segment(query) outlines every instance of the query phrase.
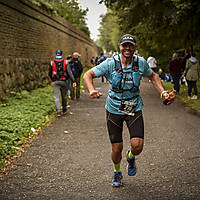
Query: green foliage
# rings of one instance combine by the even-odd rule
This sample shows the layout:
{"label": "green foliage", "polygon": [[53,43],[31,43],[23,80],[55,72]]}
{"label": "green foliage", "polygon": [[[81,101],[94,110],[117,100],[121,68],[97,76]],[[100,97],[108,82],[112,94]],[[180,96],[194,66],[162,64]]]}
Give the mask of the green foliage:
{"label": "green foliage", "polygon": [[34,135],[49,121],[49,115],[53,113],[55,109],[51,86],[47,86],[49,87],[41,88],[37,89],[31,92],[24,91],[24,92],[18,94],[14,97],[10,98],[4,98],[0,105],[0,169],[4,165],[9,157],[17,154],[20,149],[22,145],[24,145],[26,140],[30,139]]}
{"label": "green foliage", "polygon": [[[139,53],[146,57],[150,54],[153,54],[157,59],[159,64],[163,65],[167,65],[171,56],[174,51],[181,49],[189,48],[193,51],[193,48],[200,57],[200,34],[199,36],[200,28],[200,3],[196,0],[189,1],[187,0],[165,0],[161,1],[153,0],[118,0],[114,1],[108,0],[101,0],[101,2],[104,2],[109,8],[111,10],[110,15],[115,16],[112,22],[118,24],[121,35],[128,33],[135,35],[137,41]],[[107,27],[108,31],[110,29],[109,24],[105,25],[105,23],[101,28],[103,28],[105,33]],[[110,37],[111,41],[114,36],[111,32]]]}
{"label": "green foliage", "polygon": [[101,20],[100,24],[101,26],[99,29],[100,34],[98,42],[99,42],[100,46],[108,52],[113,51],[117,51],[118,47],[118,43],[119,35],[120,33],[118,24],[116,22],[117,18],[116,17],[111,14],[113,13],[107,12],[107,14],[103,15],[101,15]]}
{"label": "green foliage", "polygon": [[86,17],[88,10],[88,8],[85,9],[85,10],[80,7],[78,1],[76,0],[28,0],[30,1],[34,4],[40,7],[44,10],[51,14],[53,13],[59,15],[65,19],[70,23],[76,27],[78,29],[84,32],[89,36],[90,36],[90,32],[86,22],[87,21]]}

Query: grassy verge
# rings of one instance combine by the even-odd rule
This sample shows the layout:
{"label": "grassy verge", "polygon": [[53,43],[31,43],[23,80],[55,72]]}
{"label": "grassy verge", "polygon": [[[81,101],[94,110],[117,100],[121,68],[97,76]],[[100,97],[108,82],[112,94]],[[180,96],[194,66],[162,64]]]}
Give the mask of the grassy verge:
{"label": "grassy verge", "polygon": [[53,115],[55,109],[51,85],[44,88],[39,88],[31,92],[25,91],[19,94],[17,94],[13,97],[5,98],[3,100],[0,104],[0,172],[3,168],[12,156],[15,156],[24,146],[31,139],[36,136],[44,125],[48,123]]}
{"label": "grassy verge", "polygon": [[[180,94],[176,97],[180,99],[187,104],[187,105],[200,112],[200,97],[199,95],[197,100],[194,100],[188,99],[188,95],[187,93],[188,87],[184,84],[182,84],[180,90]],[[163,82],[164,87],[168,90],[170,91],[173,90],[173,84],[170,82]],[[197,81],[197,87],[199,91],[200,89],[200,81]]]}

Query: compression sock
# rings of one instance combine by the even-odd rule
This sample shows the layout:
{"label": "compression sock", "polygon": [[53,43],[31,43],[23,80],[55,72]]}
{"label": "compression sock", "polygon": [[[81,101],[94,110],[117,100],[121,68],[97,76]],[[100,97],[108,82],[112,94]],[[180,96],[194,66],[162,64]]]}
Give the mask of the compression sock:
{"label": "compression sock", "polygon": [[131,158],[136,157],[132,154],[131,149],[128,154],[128,157]]}
{"label": "compression sock", "polygon": [[113,162],[114,167],[114,171],[116,171],[121,172],[120,163],[120,162],[116,164],[114,163]]}

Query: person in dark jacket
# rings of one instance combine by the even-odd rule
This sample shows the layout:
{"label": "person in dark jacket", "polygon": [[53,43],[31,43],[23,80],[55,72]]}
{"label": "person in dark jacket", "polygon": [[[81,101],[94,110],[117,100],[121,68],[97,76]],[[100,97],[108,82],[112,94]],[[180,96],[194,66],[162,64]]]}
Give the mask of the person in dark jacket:
{"label": "person in dark jacket", "polygon": [[178,54],[176,53],[174,53],[172,59],[169,63],[169,64],[168,68],[169,66],[170,75],[172,76],[172,80],[174,85],[174,90],[176,90],[176,94],[179,94],[180,88],[180,81],[182,74],[183,70],[182,65],[183,67],[182,60],[182,59],[178,57]]}
{"label": "person in dark jacket", "polygon": [[71,67],[72,72],[74,76],[76,83],[77,84],[75,88],[71,88],[71,97],[72,101],[74,99],[79,99],[80,97],[80,79],[83,69],[81,62],[79,61],[79,57],[81,56],[78,52],[74,52],[73,54],[73,58],[69,63]]}
{"label": "person in dark jacket", "polygon": [[67,110],[67,92],[66,81],[68,77],[70,77],[73,83],[73,87],[76,87],[76,82],[69,65],[68,65],[67,61],[62,58],[62,52],[61,50],[57,50],[56,52],[56,56],[55,60],[51,61],[49,67],[49,76],[52,81],[53,90],[54,94],[55,108],[56,106],[57,116],[60,117],[61,115],[60,94],[61,94],[62,102],[62,106],[63,114],[65,114]]}

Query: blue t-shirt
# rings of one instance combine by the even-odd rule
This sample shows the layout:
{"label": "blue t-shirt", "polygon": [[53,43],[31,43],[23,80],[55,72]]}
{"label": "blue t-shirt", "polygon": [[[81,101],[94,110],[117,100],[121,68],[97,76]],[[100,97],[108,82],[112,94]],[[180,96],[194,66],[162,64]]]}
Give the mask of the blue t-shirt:
{"label": "blue t-shirt", "polygon": [[[128,101],[131,102],[137,103],[136,111],[142,110],[143,104],[144,106],[142,99],[140,95],[140,91],[139,89],[135,92],[134,93],[126,90],[132,88],[134,84],[135,85],[139,87],[142,76],[147,77],[148,77],[152,74],[152,70],[151,69],[144,58],[135,56],[134,55],[135,59],[133,59],[131,64],[126,67],[124,67],[120,59],[121,64],[123,72],[123,77],[121,82],[122,86],[125,91],[122,93],[117,93],[110,89],[108,92],[108,96],[107,98],[105,107],[110,113],[124,115],[124,114],[118,111],[121,105],[121,101],[117,100],[118,99],[128,99],[134,97],[132,96],[137,96],[139,97],[132,99]],[[105,76],[111,85],[112,85],[113,80],[113,76],[116,72],[115,63],[113,58],[107,58],[107,60],[106,60],[100,64],[92,68],[92,70],[95,74],[97,77],[104,76]],[[136,58],[138,58],[138,64],[139,68],[138,72],[133,72],[132,65],[133,67],[134,62],[136,62]],[[121,54],[119,54],[119,55],[121,59]]]}

